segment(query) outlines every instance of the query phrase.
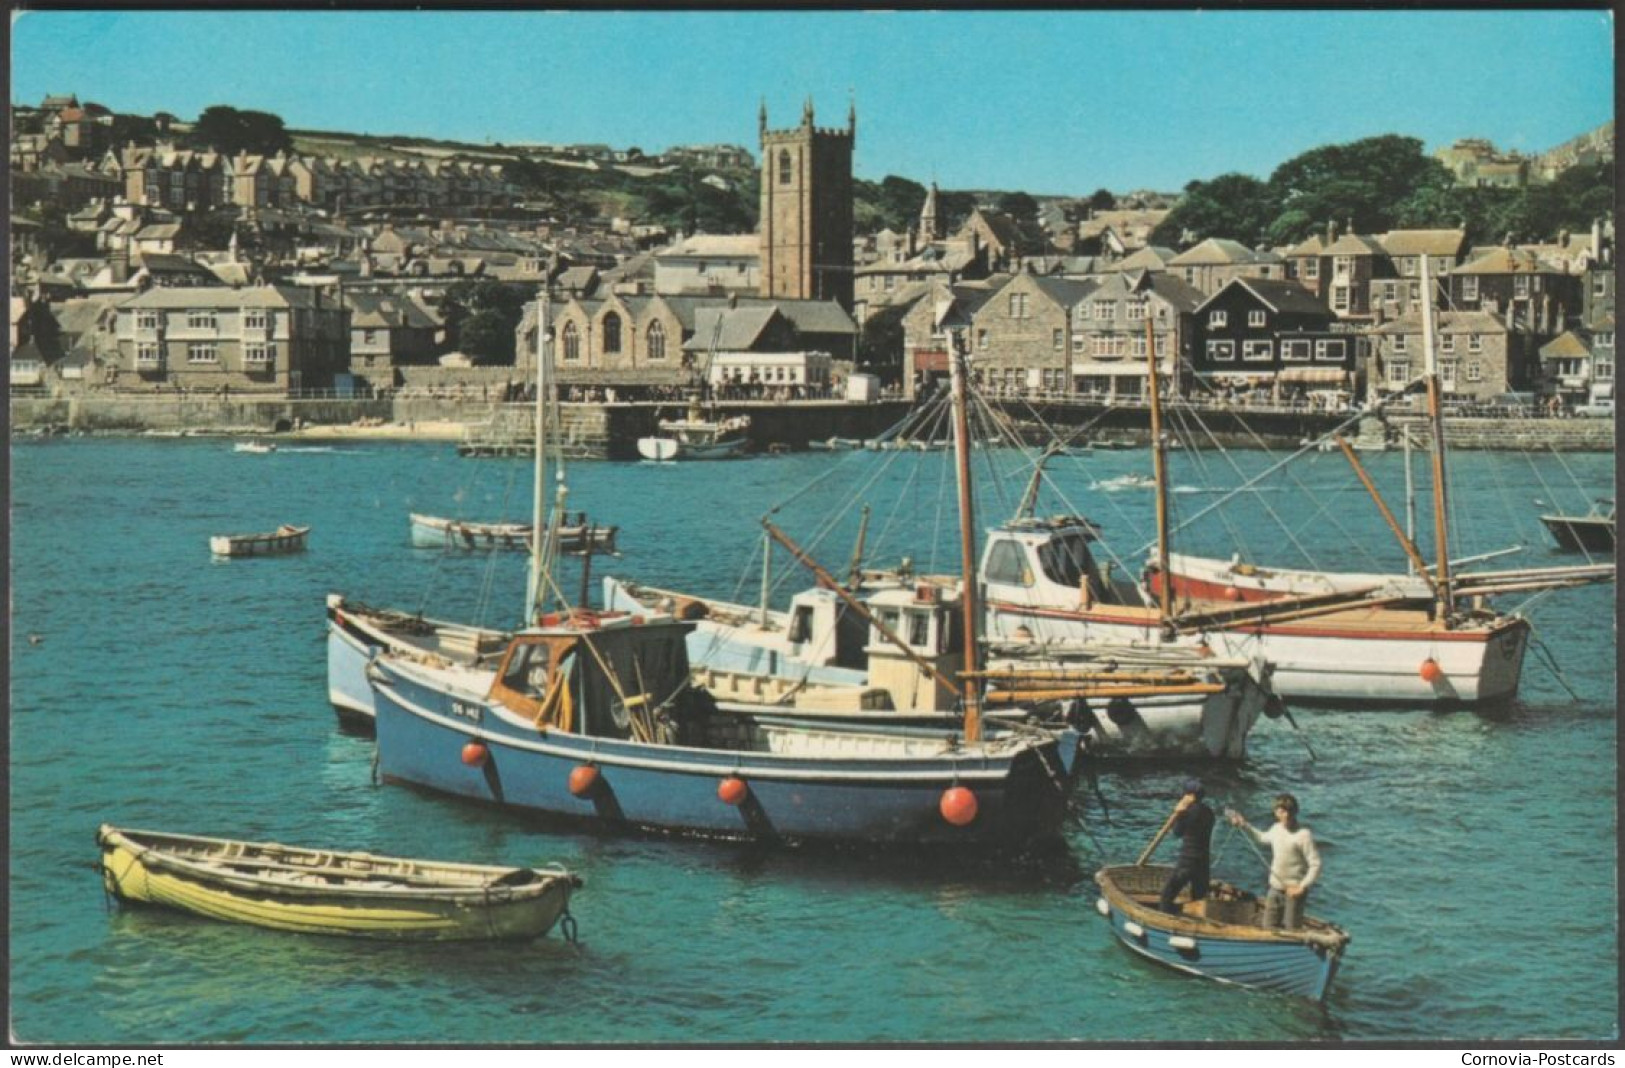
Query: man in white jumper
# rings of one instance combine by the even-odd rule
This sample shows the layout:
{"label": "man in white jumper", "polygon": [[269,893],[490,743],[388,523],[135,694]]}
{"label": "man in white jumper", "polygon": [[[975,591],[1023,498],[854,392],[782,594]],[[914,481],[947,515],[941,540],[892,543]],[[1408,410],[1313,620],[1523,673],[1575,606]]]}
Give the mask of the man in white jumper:
{"label": "man in white jumper", "polygon": [[1267,831],[1261,832],[1254,828],[1235,810],[1226,810],[1226,816],[1231,824],[1242,829],[1255,842],[1272,846],[1272,856],[1263,925],[1291,929],[1299,927],[1305,912],[1307,891],[1319,876],[1321,866],[1319,855],[1310,830],[1297,824],[1298,802],[1292,794],[1282,793],[1275,798],[1273,808],[1276,821]]}

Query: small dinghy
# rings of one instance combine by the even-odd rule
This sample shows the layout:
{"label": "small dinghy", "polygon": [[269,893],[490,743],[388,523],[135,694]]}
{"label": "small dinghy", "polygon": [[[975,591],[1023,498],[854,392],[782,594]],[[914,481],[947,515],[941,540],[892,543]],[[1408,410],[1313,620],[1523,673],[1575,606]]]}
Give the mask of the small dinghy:
{"label": "small dinghy", "polygon": [[1173,869],[1168,866],[1138,864],[1106,867],[1094,875],[1101,892],[1095,906],[1120,941],[1131,950],[1158,963],[1213,980],[1324,1001],[1351,936],[1339,928],[1312,917],[1305,917],[1301,928],[1287,929],[1262,927],[1263,902],[1250,893],[1215,879],[1205,900],[1193,902],[1181,891],[1178,914],[1163,913],[1158,906],[1160,891]]}
{"label": "small dinghy", "polygon": [[168,906],[216,919],[296,932],[393,940],[517,940],[539,938],[561,921],[566,938],[574,939],[574,923],[568,912],[569,900],[581,879],[561,868],[515,868],[408,859],[118,828],[103,824],[97,832],[105,889],[121,900]]}
{"label": "small dinghy", "polygon": [[257,441],[250,441],[246,442],[239,442],[234,445],[234,451],[239,452],[258,454],[266,454],[277,451],[275,443],[264,443]]}
{"label": "small dinghy", "polygon": [[210,543],[212,553],[218,556],[239,557],[293,553],[304,551],[310,527],[284,524],[275,531],[265,533],[212,536]]}

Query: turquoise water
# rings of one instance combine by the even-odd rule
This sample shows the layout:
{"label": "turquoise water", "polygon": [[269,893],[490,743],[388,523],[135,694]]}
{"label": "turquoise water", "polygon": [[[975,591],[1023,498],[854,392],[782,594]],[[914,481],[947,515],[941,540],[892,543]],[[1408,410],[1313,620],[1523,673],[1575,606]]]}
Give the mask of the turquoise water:
{"label": "turquoise water", "polygon": [[[1354,933],[1346,964],[1325,1008],[1197,981],[1145,964],[1112,942],[1093,908],[1092,871],[1135,856],[1165,818],[1186,767],[1103,767],[1063,847],[1045,855],[982,862],[772,851],[698,842],[569,835],[502,813],[370,781],[371,742],[339,732],[324,695],[323,597],[330,592],[449,617],[511,622],[522,590],[522,561],[410,549],[408,511],[514,519],[528,515],[530,470],[523,462],[458,460],[448,444],[348,444],[247,456],[220,441],[68,439],[13,445],[10,1020],[18,1041],[49,1044],[394,1043],[1137,1042],[1617,1038],[1619,1033],[1614,587],[1596,587],[1542,597],[1528,610],[1576,700],[1532,653],[1519,703],[1497,712],[1299,710],[1300,736],[1280,720],[1261,723],[1244,766],[1208,774],[1211,795],[1262,820],[1277,789],[1297,792],[1327,866],[1311,908]],[[494,863],[564,862],[586,879],[575,904],[583,945],[411,947],[289,936],[160,911],[108,909],[100,886],[93,832],[102,823]],[[956,548],[931,532],[955,516],[943,458],[805,454],[713,465],[581,464],[571,469],[572,505],[621,528],[624,558],[597,569],[752,602],[759,594],[759,515],[821,478],[776,517],[838,569],[851,553],[858,515],[831,505],[855,490],[872,505],[869,561],[956,570]],[[1572,509],[1613,486],[1613,456],[1458,455],[1454,468],[1458,555],[1526,545],[1498,565],[1558,563],[1537,523],[1538,499]],[[1215,548],[1228,530],[1279,540],[1276,563],[1295,564],[1294,540],[1329,567],[1402,566],[1403,558],[1340,456],[1310,455],[1298,471],[1312,498],[1274,482],[1185,543]],[[1088,491],[1089,484],[1148,467],[1145,452],[1103,453],[1057,464],[1056,478],[1131,564],[1150,524],[1150,493]],[[309,552],[289,558],[214,561],[209,534],[270,529],[282,521],[312,524]],[[1174,455],[1175,518],[1192,516],[1235,474]],[[1264,870],[1249,848],[1219,831],[1217,874],[1257,888]],[[982,495],[983,516],[1008,514],[1024,480],[1008,473]],[[1401,457],[1365,457],[1401,515]],[[1236,453],[1236,464],[1260,471],[1264,454]],[[1273,512],[1293,533],[1271,536]]]}

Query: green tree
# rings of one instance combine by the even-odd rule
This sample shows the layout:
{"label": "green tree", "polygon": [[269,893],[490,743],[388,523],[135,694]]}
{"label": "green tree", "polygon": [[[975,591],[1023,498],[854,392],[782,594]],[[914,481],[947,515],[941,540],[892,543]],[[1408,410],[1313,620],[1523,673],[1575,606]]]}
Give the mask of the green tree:
{"label": "green tree", "polygon": [[460,323],[459,336],[459,349],[481,364],[513,364],[515,356],[517,319],[512,322],[500,309],[484,308],[471,313]]}
{"label": "green tree", "polygon": [[184,140],[186,145],[197,148],[212,148],[227,155],[235,155],[240,152],[263,155],[292,150],[292,140],[280,117],[270,113],[248,110],[240,110],[224,105],[216,105],[206,108]]}
{"label": "green tree", "polygon": [[1112,192],[1104,188],[1099,188],[1091,195],[1087,202],[1087,206],[1094,211],[1101,211],[1114,210],[1117,206],[1117,199]]}
{"label": "green tree", "polygon": [[1266,236],[1278,213],[1278,204],[1269,186],[1253,176],[1229,172],[1208,181],[1193,181],[1185,187],[1184,194],[1152,235],[1153,244],[1177,247],[1187,233],[1196,241],[1217,237],[1233,239],[1252,246]]}
{"label": "green tree", "polygon": [[926,187],[917,182],[899,176],[887,175],[881,181],[877,190],[878,204],[885,226],[900,232],[910,231],[915,225],[927,196]]}
{"label": "green tree", "polygon": [[1324,146],[1308,151],[1280,165],[1268,180],[1270,194],[1277,206],[1277,216],[1267,228],[1272,241],[1298,241],[1327,222],[1335,221],[1360,233],[1384,232],[1397,224],[1402,203],[1426,190],[1445,190],[1454,184],[1453,174],[1441,163],[1425,154],[1420,139],[1389,134],[1343,144]]}

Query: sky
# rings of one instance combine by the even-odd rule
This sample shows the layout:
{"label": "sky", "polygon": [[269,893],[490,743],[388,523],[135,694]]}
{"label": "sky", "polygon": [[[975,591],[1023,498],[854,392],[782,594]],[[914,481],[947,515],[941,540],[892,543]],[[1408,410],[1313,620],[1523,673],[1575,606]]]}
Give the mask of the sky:
{"label": "sky", "polygon": [[757,110],[765,100],[771,128],[795,126],[810,96],[820,125],[844,125],[849,100],[857,106],[856,176],[876,181],[891,173],[953,189],[1021,190],[1037,195],[1086,195],[1096,189],[1177,191],[1188,182],[1238,170],[1265,179],[1278,164],[1310,148],[1391,132],[1416,137],[1431,151],[1462,137],[1486,137],[1503,148],[1540,152],[1613,118],[1613,15],[1605,10],[1381,11],[437,12],[130,12],[14,12],[11,30],[11,101],[36,106],[46,95],[72,93],[124,113],[168,111],[188,121],[212,104],[273,112],[293,128],[495,142],[602,143],[654,153],[679,144],[732,143],[757,152]]}

